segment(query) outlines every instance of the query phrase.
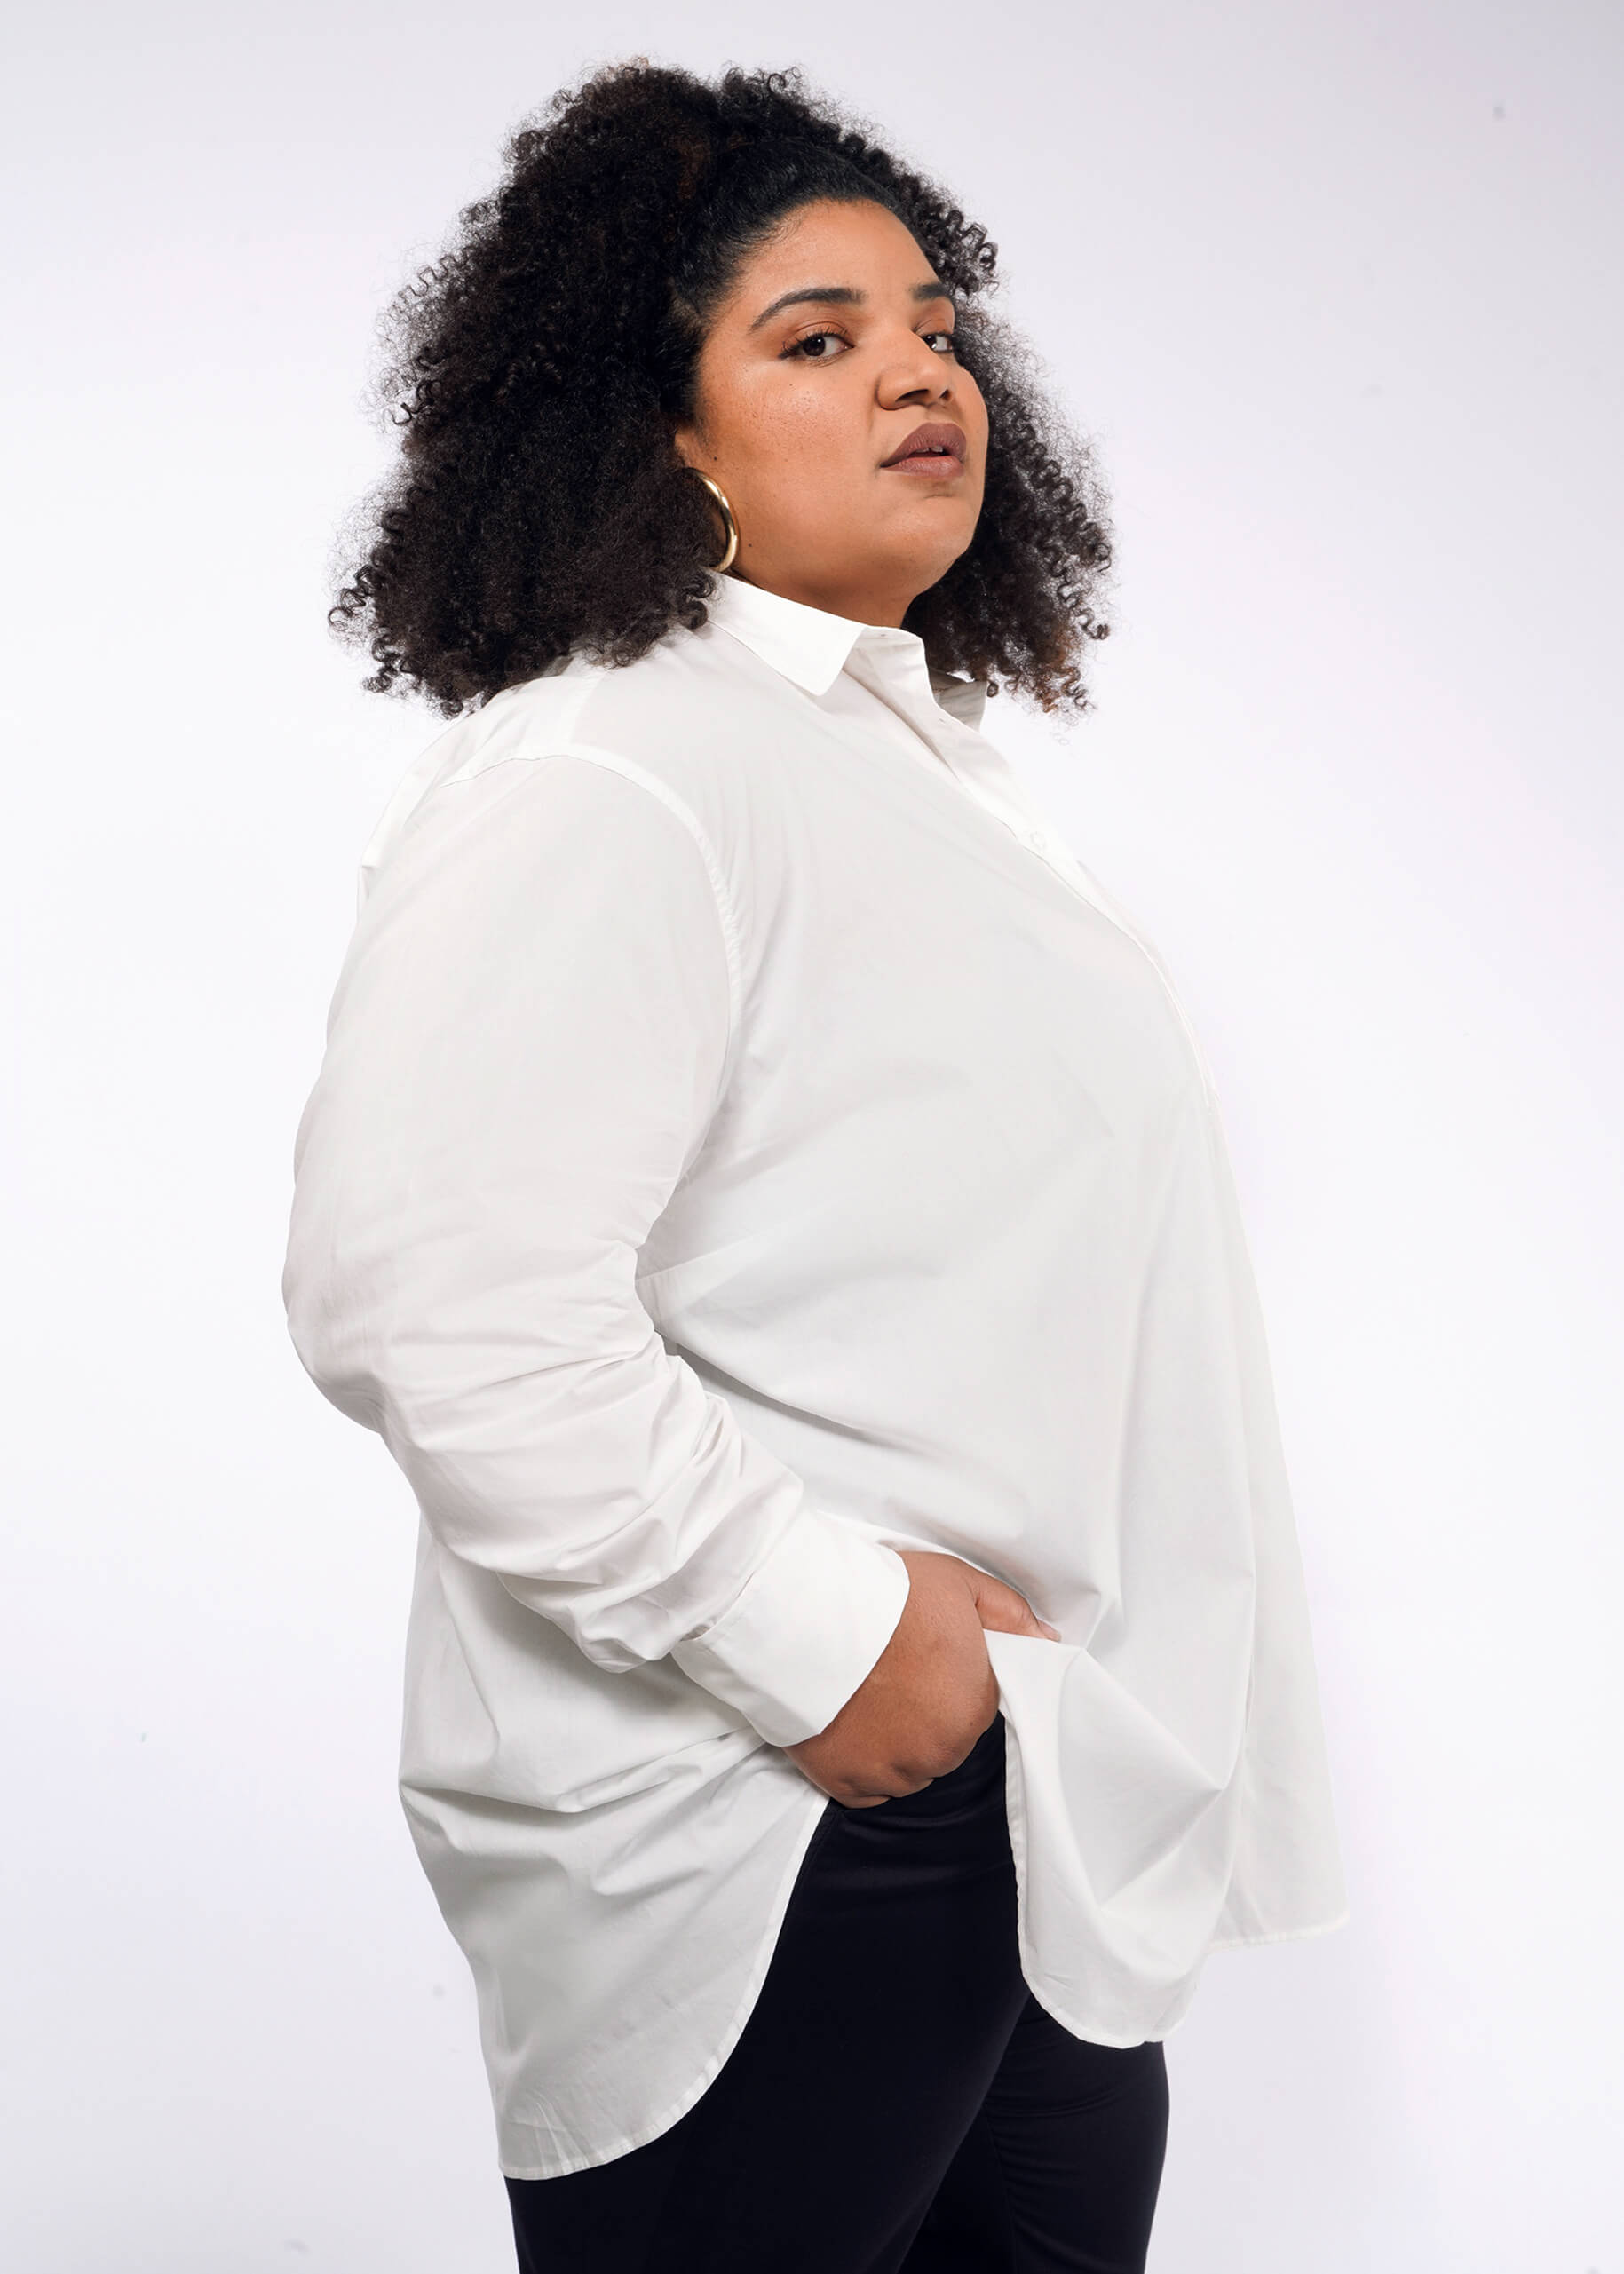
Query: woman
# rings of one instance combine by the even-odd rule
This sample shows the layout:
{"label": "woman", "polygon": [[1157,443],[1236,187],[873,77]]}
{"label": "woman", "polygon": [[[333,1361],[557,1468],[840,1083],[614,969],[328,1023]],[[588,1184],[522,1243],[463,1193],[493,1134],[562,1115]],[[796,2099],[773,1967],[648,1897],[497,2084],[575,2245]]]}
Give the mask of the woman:
{"label": "woman", "polygon": [[1030,804],[978,726],[995,686],[1076,713],[1107,546],[1086,462],[979,305],[994,250],[944,196],[780,73],[701,79],[638,63],[591,77],[513,142],[506,179],[399,312],[403,463],[339,606],[378,669],[460,717],[403,783],[363,861],[364,899],[300,1137],[286,1290],[296,1346],[325,1394],[384,1437],[421,1503],[400,1783],[418,1853],[473,1973],[520,2267],[540,2270],[1142,2269],[1165,2150],[1164,2049],[1211,1948],[1325,1931],[1345,1915],[1303,1587],[1252,1288],[1203,1062],[1153,953]]}

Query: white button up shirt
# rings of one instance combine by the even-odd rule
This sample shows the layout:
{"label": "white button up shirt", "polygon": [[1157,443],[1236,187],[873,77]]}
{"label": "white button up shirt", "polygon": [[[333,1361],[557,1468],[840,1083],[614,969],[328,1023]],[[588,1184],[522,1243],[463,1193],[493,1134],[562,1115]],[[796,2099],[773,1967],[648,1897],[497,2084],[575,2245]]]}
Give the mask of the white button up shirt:
{"label": "white button up shirt", "polygon": [[400,1790],[418,1855],[475,1981],[503,2171],[534,2179],[601,2163],[661,2133],[697,2100],[738,2039],[763,1979],[796,1874],[826,1800],[780,1748],[825,1728],[884,1649],[907,1596],[900,1548],[947,1550],[1018,1588],[1064,1639],[987,1636],[1003,1710],[1024,1974],[1041,2003],[1078,2037],[1120,2047],[1166,2036],[1187,2010],[1209,1951],[1327,1931],[1347,1917],[1301,1566],[1253,1284],[1207,1069],[1155,955],[1029,802],[979,726],[986,690],[931,670],[921,642],[719,578],[703,629],[675,630],[630,668],[572,660],[452,725],[400,785],[362,862],[362,903],[299,1135],[285,1292],[296,1348],[327,1397],[384,1438],[422,1510],[408,1644]]}

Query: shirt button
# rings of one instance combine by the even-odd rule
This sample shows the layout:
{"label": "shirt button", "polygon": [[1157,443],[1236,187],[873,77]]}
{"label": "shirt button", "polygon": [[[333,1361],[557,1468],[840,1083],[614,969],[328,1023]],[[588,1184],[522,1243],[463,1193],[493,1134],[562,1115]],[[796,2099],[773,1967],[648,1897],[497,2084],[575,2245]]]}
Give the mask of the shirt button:
{"label": "shirt button", "polygon": [[1049,842],[1047,830],[1034,828],[1023,831],[1023,841],[1030,849],[1042,851],[1046,847]]}

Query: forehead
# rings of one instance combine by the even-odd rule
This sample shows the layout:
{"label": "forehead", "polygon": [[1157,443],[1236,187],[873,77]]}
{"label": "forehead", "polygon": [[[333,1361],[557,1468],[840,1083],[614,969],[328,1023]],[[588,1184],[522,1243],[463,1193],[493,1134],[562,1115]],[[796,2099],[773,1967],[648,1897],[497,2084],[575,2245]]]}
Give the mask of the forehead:
{"label": "forehead", "polygon": [[869,291],[907,290],[932,276],[932,265],[905,224],[887,208],[870,201],[847,202],[821,200],[796,209],[783,218],[771,237],[745,255],[728,296],[730,313],[741,313],[746,322],[776,293],[802,286],[842,285]]}

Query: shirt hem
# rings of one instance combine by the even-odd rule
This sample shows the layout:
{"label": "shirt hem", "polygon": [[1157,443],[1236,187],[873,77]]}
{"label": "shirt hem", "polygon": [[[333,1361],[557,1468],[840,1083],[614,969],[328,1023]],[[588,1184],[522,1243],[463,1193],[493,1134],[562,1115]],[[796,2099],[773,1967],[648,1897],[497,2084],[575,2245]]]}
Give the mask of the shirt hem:
{"label": "shirt hem", "polygon": [[1351,1906],[1346,1906],[1336,1914],[1324,1921],[1269,1931],[1216,1938],[1208,1946],[1209,1953],[1225,1950],[1260,1946],[1288,1941],[1312,1938],[1330,1933],[1349,1923],[1352,1915]]}
{"label": "shirt hem", "polygon": [[[779,1885],[749,1980],[717,2048],[692,2085],[660,2115],[600,2150],[521,2160],[520,2138],[535,2139],[537,2127],[497,2118],[498,2167],[503,2176],[519,2180],[543,2180],[560,2177],[611,2162],[661,2136],[698,2104],[733,2051],[757,2001],[776,1948],[795,1886],[808,1851],[830,1803],[808,1780],[809,1810],[806,1823]],[[812,1809],[812,1798],[821,1803]]]}
{"label": "shirt hem", "polygon": [[1134,2026],[1126,2034],[1097,2022],[1081,2023],[1075,2013],[1062,2010],[1041,1965],[1029,1932],[1027,1883],[1029,1867],[1026,1803],[1018,1746],[1009,1748],[1006,1780],[1006,1809],[1017,1885],[1017,1941],[1023,1974],[1032,1995],[1055,2022],[1084,2041],[1125,2050],[1145,2042],[1165,2042],[1192,2011],[1206,1961],[1218,1952],[1319,1937],[1349,1923],[1352,1906],[1348,1903],[1328,1919],[1270,1930],[1208,1939],[1184,1980],[1172,1990],[1161,2026]]}

